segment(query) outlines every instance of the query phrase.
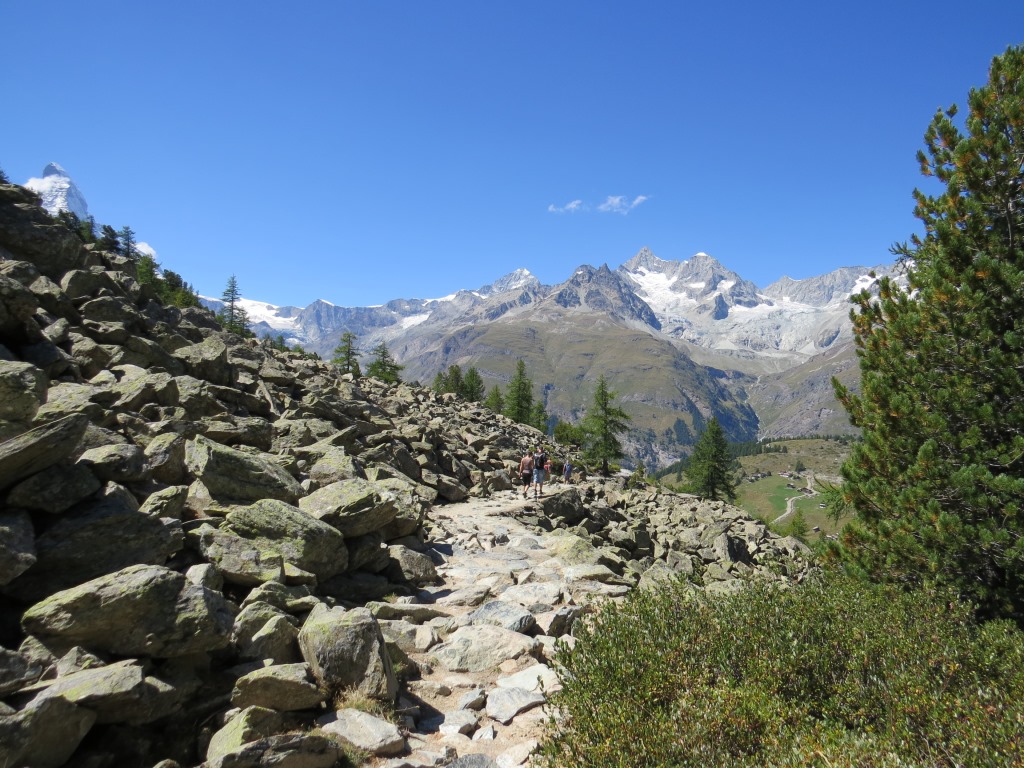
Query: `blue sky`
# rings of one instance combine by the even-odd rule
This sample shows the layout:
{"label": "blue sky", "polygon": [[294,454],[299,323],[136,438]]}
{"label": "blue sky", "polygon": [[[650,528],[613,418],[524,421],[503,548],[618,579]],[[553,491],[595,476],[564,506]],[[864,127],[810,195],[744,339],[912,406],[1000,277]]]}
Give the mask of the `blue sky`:
{"label": "blue sky", "polygon": [[233,273],[246,297],[302,306],[320,297],[341,305],[369,305],[400,297],[431,298],[485,284],[521,266],[548,283],[562,282],[580,263],[620,265],[645,245],[662,258],[683,260],[703,250],[762,287],[783,275],[802,279],[840,266],[889,262],[888,246],[917,230],[910,191],[921,182],[914,157],[935,108],[964,102],[969,87],[983,85],[991,57],[1024,40],[1024,4],[1016,0],[857,2],[501,2],[345,2],[54,2],[4,2],[1,7],[3,119],[0,123],[0,168],[22,183],[55,160],[76,180],[98,222],[131,227],[158,250],[160,260],[207,295],[219,295]]}

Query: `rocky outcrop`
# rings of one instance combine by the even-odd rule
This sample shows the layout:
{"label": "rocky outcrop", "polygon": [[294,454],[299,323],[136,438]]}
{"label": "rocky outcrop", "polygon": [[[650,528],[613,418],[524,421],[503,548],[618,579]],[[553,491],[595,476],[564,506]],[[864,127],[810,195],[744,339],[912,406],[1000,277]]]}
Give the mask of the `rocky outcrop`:
{"label": "rocky outcrop", "polygon": [[[424,743],[440,726],[409,702],[410,678],[428,677],[433,668],[484,673],[549,661],[555,637],[571,638],[572,625],[593,601],[621,596],[652,574],[684,573],[697,589],[729,589],[755,573],[792,574],[805,567],[796,544],[782,542],[736,511],[687,498],[628,492],[602,484],[566,490],[534,503],[519,502],[510,480],[522,452],[544,437],[477,406],[415,387],[339,376],[331,365],[223,332],[204,310],[167,308],[135,280],[133,262],[95,249],[43,213],[29,191],[0,184],[0,764],[19,765],[208,765],[336,765],[343,742],[385,756],[410,751],[427,765],[456,757],[449,747]],[[447,729],[461,735],[484,711],[494,732],[542,703],[529,681],[520,680],[485,706],[482,696],[470,715],[451,714]],[[537,540],[479,526],[467,532],[441,513],[499,497],[506,499],[508,520]],[[504,566],[451,589],[460,552],[501,548]],[[354,713],[344,699],[357,694],[404,712],[401,733]],[[558,572],[529,559],[533,549],[559,561]]]}

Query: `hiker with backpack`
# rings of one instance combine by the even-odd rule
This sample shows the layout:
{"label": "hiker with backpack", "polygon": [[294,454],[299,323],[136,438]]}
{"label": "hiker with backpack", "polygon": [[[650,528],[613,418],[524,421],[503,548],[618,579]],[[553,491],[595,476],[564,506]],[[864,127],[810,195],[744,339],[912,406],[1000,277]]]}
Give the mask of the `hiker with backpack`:
{"label": "hiker with backpack", "polygon": [[543,486],[545,479],[546,467],[548,463],[548,457],[539,444],[533,456],[534,468],[534,498],[538,498],[543,495]]}

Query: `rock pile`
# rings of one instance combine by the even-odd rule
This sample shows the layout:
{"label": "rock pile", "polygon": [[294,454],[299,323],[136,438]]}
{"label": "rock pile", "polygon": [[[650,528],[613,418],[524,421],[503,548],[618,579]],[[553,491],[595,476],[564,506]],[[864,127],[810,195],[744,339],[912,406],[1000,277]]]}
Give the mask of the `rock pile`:
{"label": "rock pile", "polygon": [[[738,512],[680,497],[620,491],[609,484],[566,490],[533,504],[515,503],[513,521],[537,538],[512,541],[558,561],[558,569],[505,551],[506,565],[459,591],[446,588],[461,568],[457,555],[505,547],[500,530],[454,524],[462,500],[513,496],[512,473],[523,450],[543,437],[535,430],[417,387],[337,376],[332,366],[224,332],[205,310],[165,308],[136,278],[131,260],[95,249],[43,213],[29,191],[0,184],[0,764],[15,766],[340,766],[344,744],[402,765],[441,764],[456,757],[452,747],[429,750],[423,735],[442,731],[434,714],[395,670],[425,686],[435,669],[472,674],[545,660],[555,636],[569,636],[572,622],[591,599],[621,596],[634,585],[683,571],[697,588],[722,589],[757,570],[789,573],[804,567],[796,544],[773,536]],[[499,729],[543,700],[529,681],[502,693],[482,690],[473,697]],[[353,698],[399,708],[403,729],[348,706]],[[470,718],[477,734],[479,715],[454,715],[444,728],[465,738]]]}

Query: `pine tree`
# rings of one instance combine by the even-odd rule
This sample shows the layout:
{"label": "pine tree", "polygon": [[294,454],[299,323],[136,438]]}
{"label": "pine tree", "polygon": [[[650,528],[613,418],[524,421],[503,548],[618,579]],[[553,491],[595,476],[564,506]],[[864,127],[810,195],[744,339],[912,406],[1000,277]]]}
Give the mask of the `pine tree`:
{"label": "pine tree", "polygon": [[508,385],[504,400],[504,412],[507,417],[518,423],[530,424],[533,405],[532,382],[527,376],[525,362],[520,358],[517,362],[516,372]]}
{"label": "pine tree", "polygon": [[357,378],[362,375],[358,361],[359,350],[356,344],[357,336],[349,331],[345,331],[341,336],[338,344],[333,351],[332,363],[338,366],[341,374],[350,374]]}
{"label": "pine tree", "polygon": [[443,378],[445,392],[461,395],[463,384],[463,374],[461,368],[456,364],[452,364],[448,369]]}
{"label": "pine tree", "polygon": [[475,367],[470,367],[466,372],[462,382],[461,396],[468,402],[480,402],[484,399],[485,387],[484,383],[479,373]]}
{"label": "pine tree", "polygon": [[236,276],[232,274],[221,297],[225,305],[218,314],[218,318],[225,330],[243,335],[247,332],[248,316],[241,303],[241,295]]}
{"label": "pine tree", "polygon": [[119,252],[124,256],[134,261],[138,258],[139,254],[135,233],[129,226],[125,225],[118,233],[120,244]]}
{"label": "pine tree", "polygon": [[98,250],[116,253],[120,251],[120,241],[118,232],[109,225],[101,225],[100,236],[96,244]]}
{"label": "pine tree", "polygon": [[397,383],[401,382],[400,373],[405,367],[395,361],[383,340],[372,351],[374,358],[367,368],[367,375],[388,383]]}
{"label": "pine tree", "polygon": [[917,153],[922,172],[945,187],[935,198],[915,190],[916,215],[924,224],[924,235],[893,249],[907,267],[908,291],[888,279],[880,279],[877,299],[864,292],[854,297],[853,323],[861,374],[860,393],[853,393],[834,381],[836,393],[863,436],[844,466],[841,496],[858,514],[831,552],[851,570],[875,579],[903,583],[949,585],[979,605],[982,614],[1024,618],[1024,333],[1024,175],[1024,48],[1016,47],[993,60],[987,85],[969,92],[965,134],[954,124],[957,108],[937,112],[925,135],[925,151]]}
{"label": "pine tree", "polygon": [[504,399],[499,385],[494,385],[488,394],[484,402],[485,407],[489,408],[493,413],[503,413],[504,409]]}
{"label": "pine tree", "polygon": [[724,432],[716,418],[712,418],[706,425],[689,458],[687,473],[689,492],[704,498],[713,499],[724,498],[732,502],[736,498],[735,461],[731,455]]}
{"label": "pine tree", "polygon": [[581,425],[586,436],[584,454],[588,461],[600,462],[603,476],[609,475],[609,462],[623,456],[623,450],[617,436],[628,430],[629,415],[614,404],[616,393],[608,389],[606,378],[602,374],[598,380],[591,407],[587,411]]}
{"label": "pine tree", "polygon": [[1,167],[0,169],[0,183],[4,184],[8,184],[10,183],[9,179],[7,175]]}

